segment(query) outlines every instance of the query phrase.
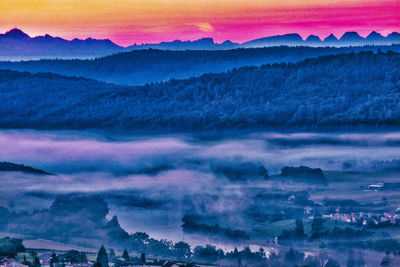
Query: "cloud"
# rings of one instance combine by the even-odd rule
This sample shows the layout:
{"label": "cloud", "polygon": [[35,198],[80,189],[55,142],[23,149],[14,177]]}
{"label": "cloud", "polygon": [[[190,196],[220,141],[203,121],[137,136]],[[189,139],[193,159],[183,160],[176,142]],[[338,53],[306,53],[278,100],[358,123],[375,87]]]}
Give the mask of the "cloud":
{"label": "cloud", "polygon": [[212,32],[214,31],[214,27],[209,23],[205,22],[198,22],[193,24],[192,25],[196,27],[201,31],[206,32]]}

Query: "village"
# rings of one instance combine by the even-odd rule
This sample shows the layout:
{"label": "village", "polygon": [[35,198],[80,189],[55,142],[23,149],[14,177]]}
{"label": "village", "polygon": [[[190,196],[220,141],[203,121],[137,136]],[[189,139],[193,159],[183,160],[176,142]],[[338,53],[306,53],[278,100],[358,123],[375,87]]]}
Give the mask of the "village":
{"label": "village", "polygon": [[323,215],[323,219],[324,218],[336,221],[344,222],[361,226],[368,228],[381,227],[393,225],[394,226],[400,224],[400,208],[379,214],[380,213],[351,212],[353,213],[341,213],[339,207],[336,213],[332,213]]}

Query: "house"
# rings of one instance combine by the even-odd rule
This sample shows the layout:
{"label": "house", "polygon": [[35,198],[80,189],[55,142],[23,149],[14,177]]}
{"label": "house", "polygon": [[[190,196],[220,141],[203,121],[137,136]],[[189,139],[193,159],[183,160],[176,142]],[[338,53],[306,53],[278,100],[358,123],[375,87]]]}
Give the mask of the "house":
{"label": "house", "polygon": [[49,265],[50,263],[51,257],[51,253],[44,253],[40,255],[39,254],[39,258],[41,265]]}
{"label": "house", "polygon": [[304,207],[304,214],[308,214],[306,215],[312,214],[312,208],[308,206]]}
{"label": "house", "polygon": [[376,191],[381,189],[385,186],[384,185],[383,183],[376,183],[378,184],[374,184],[368,185],[368,190],[372,190]]}
{"label": "house", "polygon": [[290,203],[294,203],[295,199],[296,199],[294,195],[293,194],[288,198],[288,202]]}

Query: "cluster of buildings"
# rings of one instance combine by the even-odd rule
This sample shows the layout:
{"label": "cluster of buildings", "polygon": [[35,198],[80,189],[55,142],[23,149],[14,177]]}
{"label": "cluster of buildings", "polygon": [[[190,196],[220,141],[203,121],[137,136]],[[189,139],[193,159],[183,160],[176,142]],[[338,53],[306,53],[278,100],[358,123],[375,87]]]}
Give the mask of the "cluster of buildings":
{"label": "cluster of buildings", "polygon": [[337,221],[350,223],[352,224],[356,224],[367,227],[375,227],[391,225],[400,225],[400,208],[396,208],[398,209],[394,210],[380,214],[368,213],[360,212],[346,213],[342,213],[338,212],[329,214],[327,215],[323,215],[323,217],[329,219]]}
{"label": "cluster of buildings", "polygon": [[[85,263],[72,263],[67,260],[65,254],[64,254],[61,253],[57,255],[59,262],[56,266],[71,267],[92,267],[94,263],[89,261]],[[39,255],[39,259],[41,266],[45,267],[49,267],[51,264],[50,265],[51,257],[52,253],[48,252],[47,253],[43,253]]]}

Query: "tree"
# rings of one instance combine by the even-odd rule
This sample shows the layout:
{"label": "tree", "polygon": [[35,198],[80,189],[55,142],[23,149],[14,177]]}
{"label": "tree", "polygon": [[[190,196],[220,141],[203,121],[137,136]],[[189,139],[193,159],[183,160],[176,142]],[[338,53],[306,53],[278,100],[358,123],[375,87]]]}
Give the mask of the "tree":
{"label": "tree", "polygon": [[[1,256],[6,257],[15,257],[15,255],[19,252],[23,252],[25,251],[25,247],[22,244],[22,239],[17,239],[6,237],[1,239],[0,240],[0,258]],[[35,255],[37,254],[33,255],[31,256],[33,257],[37,256]]]}
{"label": "tree", "polygon": [[191,256],[191,250],[190,245],[182,241],[180,242],[179,242],[174,245],[174,249],[176,257],[180,259],[189,259]]}
{"label": "tree", "polygon": [[312,237],[314,238],[318,238],[320,235],[320,233],[323,228],[323,219],[319,211],[315,211],[314,216],[312,223]]}
{"label": "tree", "polygon": [[35,251],[33,250],[29,252],[30,256],[34,258],[35,257],[39,254]]}
{"label": "tree", "polygon": [[146,262],[146,258],[145,253],[141,253],[141,254],[140,258],[142,263],[145,263]]}
{"label": "tree", "polygon": [[98,252],[97,257],[96,263],[100,264],[101,266],[102,267],[108,267],[108,257],[107,252],[104,246],[102,245]]}
{"label": "tree", "polygon": [[259,256],[261,260],[265,258],[266,254],[264,249],[262,248],[264,247],[260,247],[258,253]]}
{"label": "tree", "polygon": [[129,261],[130,259],[128,252],[125,248],[122,255],[122,257],[125,261]]}
{"label": "tree", "polygon": [[111,248],[109,251],[109,259],[111,260],[115,259],[115,253],[114,249]]}
{"label": "tree", "polygon": [[53,252],[50,259],[50,266],[53,267],[55,263],[56,264],[59,263],[59,259],[57,255],[56,256],[55,252]]}
{"label": "tree", "polygon": [[68,262],[75,263],[86,263],[87,261],[87,257],[85,252],[80,252],[76,250],[70,250],[65,253],[65,258]]}
{"label": "tree", "polygon": [[137,232],[130,236],[130,242],[135,251],[146,251],[147,247],[147,244],[149,240],[149,236],[147,233],[141,232]]}
{"label": "tree", "polygon": [[293,262],[297,262],[295,261],[302,260],[304,257],[304,253],[303,253],[299,251],[295,250],[291,247],[289,251],[286,252],[284,256],[286,261]]}
{"label": "tree", "polygon": [[235,247],[233,252],[232,255],[233,258],[238,258],[239,257],[239,253],[237,247]]}
{"label": "tree", "polygon": [[296,237],[301,238],[303,238],[305,234],[304,233],[304,226],[303,222],[301,218],[297,218],[299,219],[296,219],[296,227],[295,229]]}
{"label": "tree", "polygon": [[212,245],[205,245],[205,247],[199,246],[195,247],[193,253],[196,259],[204,259],[208,260],[215,261],[224,257],[225,256],[224,253],[222,249],[216,249],[216,247]]}
{"label": "tree", "polygon": [[29,261],[27,260],[25,254],[23,260],[22,264],[28,266],[30,266],[31,265]]}
{"label": "tree", "polygon": [[285,253],[285,260],[292,262],[294,262],[296,259],[295,253],[292,247],[291,247],[289,251]]}
{"label": "tree", "polygon": [[78,257],[79,263],[87,263],[88,261],[87,256],[85,252],[80,252],[79,259]]}
{"label": "tree", "polygon": [[35,256],[32,266],[33,267],[40,267],[41,265],[40,261],[38,256]]}
{"label": "tree", "polygon": [[388,251],[386,251],[386,254],[382,260],[380,264],[382,266],[390,266],[391,264],[391,259]]}

